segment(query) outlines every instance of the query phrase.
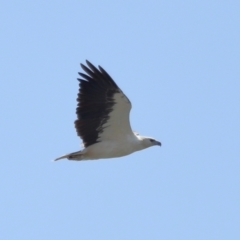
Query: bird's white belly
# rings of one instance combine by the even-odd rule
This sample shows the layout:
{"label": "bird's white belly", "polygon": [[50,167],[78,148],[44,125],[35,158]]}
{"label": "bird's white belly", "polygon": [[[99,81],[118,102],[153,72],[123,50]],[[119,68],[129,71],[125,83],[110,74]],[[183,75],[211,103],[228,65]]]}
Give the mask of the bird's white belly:
{"label": "bird's white belly", "polygon": [[110,158],[119,157],[127,155],[139,150],[139,149],[134,148],[134,146],[135,144],[127,142],[127,141],[118,142],[114,141],[103,141],[105,142],[100,142],[92,145],[83,150],[82,152],[84,159],[91,159]]}

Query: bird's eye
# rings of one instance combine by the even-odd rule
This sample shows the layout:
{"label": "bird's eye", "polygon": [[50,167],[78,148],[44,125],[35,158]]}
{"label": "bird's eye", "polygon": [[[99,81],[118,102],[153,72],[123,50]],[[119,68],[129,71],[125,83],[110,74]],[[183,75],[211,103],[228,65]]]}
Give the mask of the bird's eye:
{"label": "bird's eye", "polygon": [[154,142],[154,139],[150,139],[150,142]]}

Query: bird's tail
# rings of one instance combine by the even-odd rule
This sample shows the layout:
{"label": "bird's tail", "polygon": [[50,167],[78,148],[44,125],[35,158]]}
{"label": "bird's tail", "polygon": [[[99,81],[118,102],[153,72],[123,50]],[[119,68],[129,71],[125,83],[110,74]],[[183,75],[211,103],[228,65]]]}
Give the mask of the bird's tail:
{"label": "bird's tail", "polygon": [[78,160],[78,161],[82,160],[83,155],[80,153],[83,151],[77,151],[79,152],[75,152],[68,154],[64,155],[55,159],[54,161],[60,160],[66,158],[69,160]]}

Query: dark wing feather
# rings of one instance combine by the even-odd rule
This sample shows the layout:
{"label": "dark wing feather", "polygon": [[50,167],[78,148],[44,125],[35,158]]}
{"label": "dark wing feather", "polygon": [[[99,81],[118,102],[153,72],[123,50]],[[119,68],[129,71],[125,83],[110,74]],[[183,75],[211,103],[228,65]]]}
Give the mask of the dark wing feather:
{"label": "dark wing feather", "polygon": [[75,127],[77,131],[78,136],[82,138],[84,146],[86,147],[98,142],[98,138],[99,134],[103,131],[103,126],[107,121],[110,113],[115,103],[113,97],[115,93],[121,92],[117,85],[109,75],[103,68],[99,66],[99,70],[88,61],[86,60],[87,66],[81,64],[82,69],[88,74],[82,73],[78,73],[82,78],[78,79],[80,83],[79,86],[79,91],[77,100],[78,104],[76,109],[77,119],[75,122]]}

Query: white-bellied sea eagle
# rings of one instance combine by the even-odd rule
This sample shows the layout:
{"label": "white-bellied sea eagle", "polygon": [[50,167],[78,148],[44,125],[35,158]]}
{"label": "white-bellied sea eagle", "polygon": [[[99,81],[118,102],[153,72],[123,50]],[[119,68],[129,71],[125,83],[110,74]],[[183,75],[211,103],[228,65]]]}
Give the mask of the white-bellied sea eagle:
{"label": "white-bellied sea eagle", "polygon": [[79,91],[77,100],[78,104],[76,109],[77,119],[75,122],[75,126],[78,136],[82,139],[83,143],[84,149],[79,151],[64,155],[55,159],[55,161],[65,158],[78,161],[85,160],[94,160],[99,159],[121,157],[146,148],[157,145],[161,147],[161,143],[153,138],[141,136],[133,131],[132,131],[129,120],[129,115],[131,108],[131,102],[117,85],[106,71],[100,66],[97,68],[86,59],[87,66],[80,64],[85,73],[79,73],[82,79],[78,79],[79,83]]}

